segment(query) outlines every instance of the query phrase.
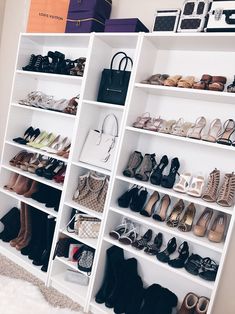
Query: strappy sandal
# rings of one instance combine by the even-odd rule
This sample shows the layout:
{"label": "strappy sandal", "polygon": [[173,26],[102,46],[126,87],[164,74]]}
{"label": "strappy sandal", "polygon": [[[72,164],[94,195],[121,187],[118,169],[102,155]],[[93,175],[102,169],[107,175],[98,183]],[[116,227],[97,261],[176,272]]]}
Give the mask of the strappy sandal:
{"label": "strappy sandal", "polygon": [[163,237],[162,233],[158,233],[155,238],[152,244],[147,244],[146,248],[144,250],[145,253],[149,255],[156,255],[159,251],[162,245],[163,241]]}
{"label": "strappy sandal", "polygon": [[9,163],[11,166],[16,167],[19,162],[21,163],[25,156],[28,154],[27,151],[23,150],[21,151],[10,160]]}
{"label": "strappy sandal", "polygon": [[192,88],[194,83],[195,83],[195,77],[193,76],[188,76],[181,78],[178,82],[178,83],[177,87],[184,88]]}
{"label": "strappy sandal", "polygon": [[171,76],[166,79],[164,83],[164,86],[175,87],[177,86],[179,81],[182,77],[181,75],[174,75],[176,76]]}
{"label": "strappy sandal", "polygon": [[185,174],[180,174],[179,180],[173,187],[174,190],[181,193],[186,193],[188,189],[191,179],[192,176],[191,173],[183,173]]}
{"label": "strappy sandal", "polygon": [[170,239],[165,250],[157,253],[156,256],[158,260],[164,263],[168,263],[170,259],[170,255],[174,253],[177,247],[176,238],[174,237],[171,239]]}
{"label": "strappy sandal", "polygon": [[190,128],[192,128],[193,124],[194,123],[188,122],[184,122],[184,119],[182,118],[180,118],[174,126],[173,126],[171,134],[177,136],[186,137]]}
{"label": "strappy sandal", "polygon": [[178,252],[179,254],[177,258],[168,261],[168,265],[174,268],[180,269],[178,268],[183,268],[186,261],[189,255],[189,247],[187,242],[185,240],[179,247]]}
{"label": "strappy sandal", "polygon": [[151,229],[149,229],[141,238],[132,243],[132,246],[138,250],[142,250],[147,246],[148,242],[150,242],[152,238],[152,235],[153,233]]}
{"label": "strappy sandal", "polygon": [[151,84],[151,81],[155,81],[159,79],[160,79],[161,75],[162,74],[156,74],[152,75],[147,79],[141,81],[141,84]]}
{"label": "strappy sandal", "polygon": [[127,233],[128,232],[129,222],[126,218],[123,218],[122,223],[109,233],[109,235],[113,238],[117,240],[119,240],[122,235]]}
{"label": "strappy sandal", "polygon": [[121,243],[126,245],[130,245],[137,240],[138,235],[137,230],[137,225],[132,222],[129,222],[129,227],[127,231],[120,236],[119,240]]}
{"label": "strappy sandal", "polygon": [[167,219],[166,224],[170,227],[177,227],[179,223],[180,219],[180,217],[183,211],[185,206],[183,200],[180,199],[174,206],[172,210],[172,211]]}
{"label": "strappy sandal", "polygon": [[220,181],[220,171],[216,168],[210,173],[209,178],[206,189],[205,190],[202,196],[202,199],[207,202],[214,202],[216,201],[217,193]]}
{"label": "strappy sandal", "polygon": [[217,204],[224,207],[229,207],[233,206],[234,201],[235,189],[235,175],[233,171],[232,173],[226,174],[225,174],[223,183],[219,191],[218,197],[217,200]]}
{"label": "strappy sandal", "polygon": [[178,225],[178,229],[183,232],[187,232],[191,231],[193,223],[194,218],[196,213],[196,209],[193,203],[190,203],[187,208],[183,216]]}
{"label": "strappy sandal", "polygon": [[143,129],[155,132],[158,132],[161,127],[164,120],[159,117],[160,118],[152,118],[147,122],[143,128]]}
{"label": "strappy sandal", "polygon": [[224,145],[231,146],[233,144],[234,144],[230,139],[232,135],[235,131],[235,121],[233,119],[229,119],[224,123],[223,128],[224,129],[222,133],[218,136],[217,143]]}
{"label": "strappy sandal", "polygon": [[198,177],[193,177],[193,178],[189,187],[187,191],[187,194],[195,197],[201,197],[204,185],[205,185],[205,178],[202,176],[196,176]]}
{"label": "strappy sandal", "polygon": [[188,259],[184,267],[190,274],[194,275],[198,275],[201,268],[202,262],[203,261],[202,257],[197,254],[191,254],[191,255]]}
{"label": "strappy sandal", "polygon": [[235,93],[235,77],[234,75],[234,80],[232,84],[228,85],[227,90],[227,92],[231,93]]}
{"label": "strappy sandal", "polygon": [[193,84],[193,89],[207,90],[210,82],[211,82],[212,78],[212,76],[207,74],[203,74],[205,75],[202,75],[202,77],[200,81]]}
{"label": "strappy sandal", "polygon": [[148,112],[144,113],[141,116],[137,117],[136,121],[134,122],[132,126],[136,128],[140,128],[140,129],[144,128],[145,125],[151,120],[150,113]]}
{"label": "strappy sandal", "polygon": [[189,129],[187,136],[190,138],[196,139],[200,140],[201,139],[201,135],[202,131],[205,127],[206,125],[206,121],[205,117],[201,116],[203,117],[199,117],[196,121],[194,125]]}
{"label": "strappy sandal", "polygon": [[203,259],[201,265],[202,269],[203,270],[199,272],[199,277],[200,277],[205,280],[210,281],[215,281],[219,265],[213,260],[208,257],[204,258]]}
{"label": "strappy sandal", "polygon": [[224,89],[224,87],[227,81],[227,78],[223,76],[213,76],[212,79],[211,83],[209,85],[208,89],[214,91],[218,91],[222,92]]}
{"label": "strappy sandal", "polygon": [[159,133],[161,133],[170,134],[172,131],[173,126],[176,124],[176,120],[167,120],[169,121],[164,120],[162,123],[162,124],[159,129]]}
{"label": "strappy sandal", "polygon": [[219,134],[221,133],[222,129],[222,124],[220,119],[216,119],[211,122],[208,133],[202,136],[201,139],[204,141],[211,142],[215,143],[217,140]]}

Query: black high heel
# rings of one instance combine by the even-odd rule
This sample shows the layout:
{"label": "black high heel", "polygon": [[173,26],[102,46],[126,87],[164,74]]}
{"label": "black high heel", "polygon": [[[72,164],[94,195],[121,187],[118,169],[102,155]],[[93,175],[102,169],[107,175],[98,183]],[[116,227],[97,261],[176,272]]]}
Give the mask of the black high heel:
{"label": "black high heel", "polygon": [[42,72],[42,66],[43,58],[45,58],[41,55],[38,55],[35,63],[33,69],[34,67],[33,71],[38,72]]}
{"label": "black high heel", "polygon": [[23,67],[22,68],[23,71],[34,71],[34,66],[37,59],[37,56],[33,54],[31,54],[30,59],[28,65],[27,65]]}
{"label": "black high heel", "polygon": [[142,210],[145,203],[147,199],[148,195],[148,191],[146,189],[140,188],[138,191],[136,190],[132,197],[132,199],[130,203],[130,209],[135,212],[140,212]]}
{"label": "black high heel", "polygon": [[183,268],[187,259],[188,259],[189,255],[189,247],[187,242],[185,241],[180,245],[178,250],[179,254],[180,255],[176,258],[172,260],[169,260],[168,263],[171,267],[176,268]]}
{"label": "black high heel", "polygon": [[174,253],[177,247],[176,238],[174,237],[171,239],[170,239],[167,245],[167,248],[163,251],[160,252],[156,254],[157,259],[162,262],[164,263],[168,263],[170,259],[170,257],[169,256]]}
{"label": "black high heel", "polygon": [[38,128],[34,130],[30,135],[30,136],[25,139],[23,139],[19,142],[17,142],[23,145],[25,145],[29,142],[32,142],[33,141],[39,136],[41,132],[40,129],[39,130]]}
{"label": "black high heel", "polygon": [[123,208],[128,208],[133,197],[136,197],[137,193],[138,195],[139,189],[136,185],[133,185],[130,189],[123,193],[118,199],[118,205]]}
{"label": "black high heel", "polygon": [[168,158],[165,154],[161,159],[159,164],[157,166],[153,171],[150,177],[150,182],[155,185],[160,185],[161,183],[164,169],[165,169],[169,162]]}
{"label": "black high heel", "polygon": [[138,250],[142,250],[143,249],[147,246],[148,242],[150,242],[152,238],[152,235],[153,233],[151,229],[149,229],[141,238],[137,240],[133,243],[132,242],[132,246]]}
{"label": "black high heel", "polygon": [[43,175],[46,179],[51,180],[52,180],[54,176],[55,177],[64,166],[64,163],[59,161],[55,160],[50,167],[46,167],[44,171]]}
{"label": "black high heel", "polygon": [[146,254],[151,255],[156,255],[159,251],[162,245],[163,241],[163,235],[162,233],[158,233],[155,238],[152,244],[148,244],[144,251]]}
{"label": "black high heel", "polygon": [[167,188],[173,188],[176,179],[176,175],[178,174],[179,167],[180,169],[180,164],[178,158],[173,158],[171,162],[171,167],[168,175],[167,176],[163,176],[161,182],[161,186]]}
{"label": "black high heel", "polygon": [[34,130],[32,126],[30,126],[24,133],[23,137],[18,137],[13,139],[14,142],[20,143],[20,142],[29,138],[30,138],[30,137],[34,132]]}

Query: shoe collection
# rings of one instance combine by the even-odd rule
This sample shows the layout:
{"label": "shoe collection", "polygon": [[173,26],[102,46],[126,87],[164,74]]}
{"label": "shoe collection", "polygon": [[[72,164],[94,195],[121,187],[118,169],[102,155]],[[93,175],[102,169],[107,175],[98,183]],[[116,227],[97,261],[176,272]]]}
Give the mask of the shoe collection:
{"label": "shoe collection", "polygon": [[[187,76],[183,77],[180,75],[169,76],[168,74],[155,74],[151,76],[147,79],[140,82],[143,84],[147,84],[165,86],[171,87],[188,88],[198,89],[203,90],[220,91],[220,92],[224,91],[225,84],[227,83],[227,78],[223,76],[213,76],[206,74],[202,75],[200,81],[196,81],[194,76]],[[227,91],[230,92],[235,92],[235,79],[234,82],[228,86]]]}
{"label": "shoe collection", "polygon": [[42,266],[41,270],[47,273],[49,259],[55,226],[55,220],[53,217],[46,214],[24,203],[21,203],[21,209],[19,210],[15,207],[10,210],[0,221],[4,224],[4,231],[0,234],[0,238],[5,242],[10,242],[10,245],[20,251],[22,255],[27,255],[32,261],[33,265],[38,266]]}
{"label": "shoe collection", "polygon": [[180,167],[180,164],[178,158],[174,158],[171,160],[171,164],[169,172],[167,175],[163,175],[163,172],[169,162],[168,157],[165,155],[162,157],[158,165],[155,158],[155,154],[145,154],[143,158],[142,152],[134,151],[130,156],[128,163],[124,171],[123,170],[123,175],[129,177],[134,177],[138,180],[143,181],[148,181],[150,178],[150,182],[155,185],[160,185],[166,188],[172,188],[175,182],[176,176]]}
{"label": "shoe collection", "polygon": [[48,158],[36,153],[28,153],[27,151],[23,150],[16,155],[9,162],[10,165],[35,174],[41,177],[44,177],[49,180],[53,180],[58,183],[63,183],[64,181],[66,169],[66,165],[64,163],[53,158]]}
{"label": "shoe collection", "polygon": [[178,300],[177,296],[169,290],[157,284],[153,284],[150,286],[145,288],[141,277],[139,276],[137,268],[137,260],[133,258],[124,260],[124,254],[122,249],[112,245],[106,252],[106,263],[105,272],[102,285],[95,297],[96,302],[100,304],[105,303],[106,308],[113,308],[114,313],[141,314],[149,314],[156,313],[167,314],[172,313],[173,308],[177,307]]}
{"label": "shoe collection", "polygon": [[161,133],[169,134],[177,136],[186,137],[194,139],[206,141],[208,142],[221,144],[229,146],[235,146],[235,139],[230,139],[235,132],[235,120],[231,119],[226,120],[223,126],[221,120],[217,118],[213,120],[210,124],[208,132],[204,132],[204,134],[202,134],[206,127],[207,123],[206,118],[202,116],[197,119],[194,123],[189,122],[185,122],[183,118],[180,118],[178,121],[174,120],[164,120],[159,117],[155,118],[152,118],[149,113],[144,113],[143,115],[138,117],[136,121],[133,123],[133,127]]}
{"label": "shoe collection", "polygon": [[86,59],[85,57],[81,57],[75,60],[65,59],[65,55],[62,53],[58,51],[53,52],[49,51],[47,55],[48,56],[46,56],[31,54],[28,64],[21,68],[25,71],[41,72],[67,75],[78,76],[83,76],[84,71],[85,67]]}
{"label": "shoe collection", "polygon": [[30,93],[29,93],[25,99],[19,101],[18,103],[22,105],[34,107],[49,110],[57,111],[74,115],[76,115],[77,111],[77,108],[80,95],[74,97],[70,100],[65,99],[55,100],[53,96],[47,95],[45,93],[38,91],[34,91]]}
{"label": "shoe collection", "polygon": [[205,180],[204,176],[192,176],[191,172],[180,174],[179,180],[173,187],[174,190],[181,193],[186,193],[192,196],[197,197],[201,197],[204,201],[209,202],[215,202],[219,205],[223,207],[229,207],[233,206],[234,202],[235,188],[235,175],[232,171],[232,173],[225,174],[221,186],[220,186],[220,171],[217,169],[215,169],[210,173],[206,187],[205,185]]}
{"label": "shoe collection", "polygon": [[63,138],[59,135],[56,135],[52,133],[49,133],[45,131],[40,131],[40,129],[34,129],[31,125],[24,133],[23,137],[17,137],[12,140],[22,145],[26,145],[33,148],[39,149],[48,153],[55,154],[64,158],[68,158],[69,156],[70,148],[71,144],[68,138],[67,137]]}
{"label": "shoe collection", "polygon": [[38,182],[17,174],[16,173],[12,173],[8,184],[4,186],[4,189],[9,190],[7,191],[18,193],[16,194],[22,195],[26,198],[31,198],[43,204],[48,208],[52,208],[56,211],[58,211],[59,207],[61,193],[62,192],[56,189],[45,185]]}
{"label": "shoe collection", "polygon": [[[207,236],[210,241],[218,243],[224,240],[227,224],[227,216],[223,213],[218,213],[212,221],[213,215],[213,210],[207,207],[203,211],[194,226],[193,224],[195,219],[196,211],[195,205],[191,203],[186,207],[182,199],[178,199],[172,208],[171,212],[167,214],[168,210],[170,207],[171,201],[170,197],[166,194],[161,198],[158,192],[154,191],[148,199],[149,194],[147,190],[135,185],[122,194],[118,199],[118,205],[123,208],[130,208],[132,211],[137,212],[146,217],[151,217],[156,221],[164,222],[165,221],[168,227],[176,228],[177,227],[180,232],[190,232],[192,229],[196,236],[203,237],[205,236],[208,229],[208,234]],[[211,221],[211,226],[209,227]]]}
{"label": "shoe collection", "polygon": [[174,268],[184,268],[190,273],[194,275],[198,275],[202,278],[209,281],[213,281],[215,280],[218,268],[218,264],[212,260],[208,257],[204,258],[201,257],[197,254],[191,254],[189,257],[189,247],[187,242],[185,240],[178,248],[178,256],[171,259],[170,256],[177,250],[177,244],[175,236],[171,239],[170,239],[166,247],[161,250],[163,242],[163,236],[161,232],[157,234],[152,243],[151,241],[153,237],[153,231],[150,229],[145,232],[143,236],[140,236],[140,226],[136,223],[124,217],[123,218],[121,224],[119,225],[109,233],[110,236],[125,245],[132,245],[135,249],[139,250],[143,250],[146,254],[155,256],[160,262],[165,263]]}
{"label": "shoe collection", "polygon": [[178,310],[177,314],[194,314],[192,313],[199,314],[206,314],[208,310],[210,300],[207,298],[203,296],[199,297],[194,293],[193,292],[189,292],[185,297],[179,311]]}

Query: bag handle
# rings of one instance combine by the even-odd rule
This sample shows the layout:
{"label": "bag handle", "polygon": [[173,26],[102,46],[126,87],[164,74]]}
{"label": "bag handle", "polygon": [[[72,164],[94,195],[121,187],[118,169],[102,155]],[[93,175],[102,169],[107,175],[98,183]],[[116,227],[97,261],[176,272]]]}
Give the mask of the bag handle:
{"label": "bag handle", "polygon": [[133,67],[133,60],[128,56],[126,56],[122,58],[119,64],[119,71],[121,71],[121,67],[124,60],[126,60],[126,63],[124,68],[123,71],[127,71],[126,70],[129,60],[131,63],[131,67]]}
{"label": "bag handle", "polygon": [[110,70],[113,70],[113,65],[114,61],[117,56],[123,54],[126,58],[127,56],[128,55],[124,52],[119,52],[117,53],[113,56],[111,61]]}
{"label": "bag handle", "polygon": [[117,137],[118,137],[118,121],[117,117],[113,114],[108,114],[104,119],[102,125],[101,130],[100,134],[101,132],[101,136],[104,132],[104,129],[106,122],[109,117],[112,117],[114,119],[116,128],[115,129],[115,134],[112,136]]}
{"label": "bag handle", "polygon": [[91,188],[89,182],[90,176],[91,176],[90,174],[87,178],[87,183],[88,189],[92,192],[96,193],[101,191],[103,188],[105,184],[106,180],[106,175],[102,181],[103,181],[102,184],[101,188],[96,189],[96,190]]}

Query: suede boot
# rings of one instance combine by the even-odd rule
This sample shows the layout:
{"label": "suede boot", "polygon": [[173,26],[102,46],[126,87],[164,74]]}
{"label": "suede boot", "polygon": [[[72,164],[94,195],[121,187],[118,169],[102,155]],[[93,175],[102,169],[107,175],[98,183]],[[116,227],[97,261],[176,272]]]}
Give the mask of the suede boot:
{"label": "suede boot", "polygon": [[47,243],[47,214],[40,212],[39,213],[39,219],[40,223],[38,226],[37,231],[38,233],[36,238],[37,240],[35,244],[33,260],[33,265],[38,266],[42,266],[43,264],[42,256],[44,251],[45,251]]}
{"label": "suede boot", "polygon": [[48,217],[47,222],[47,230],[46,245],[46,249],[43,253],[42,255],[42,259],[43,265],[41,269],[42,271],[47,272],[49,260],[50,255],[51,251],[51,248],[53,240],[54,233],[55,227],[56,222],[55,221],[54,217]]}
{"label": "suede boot", "polygon": [[178,300],[177,296],[172,292],[166,288],[162,288],[161,292],[161,296],[156,305],[155,308],[156,313],[166,314],[170,314],[172,313],[172,309],[177,306]]}
{"label": "suede boot", "polygon": [[25,208],[24,212],[25,216],[25,231],[23,235],[22,240],[17,242],[15,247],[16,247],[17,250],[20,250],[29,245],[31,239],[32,231],[31,213],[31,208],[29,205],[25,204]]}
{"label": "suede boot", "polygon": [[16,238],[19,232],[20,228],[20,213],[18,208],[14,207],[8,212],[8,213],[1,218],[1,222],[2,222],[4,226],[4,230],[0,233],[0,239],[1,239],[5,242],[9,242],[13,239]]}
{"label": "suede boot", "polygon": [[[153,284],[146,289],[144,293],[144,303],[139,313],[142,314],[154,314],[158,313],[160,314],[160,312],[156,311],[156,303],[158,303],[161,297],[162,288],[161,286],[157,284]],[[163,314],[162,312],[161,314]]]}
{"label": "suede boot", "polygon": [[26,228],[25,221],[25,205],[22,201],[21,203],[20,218],[20,230],[16,238],[10,241],[10,245],[13,247],[15,247],[17,243],[22,241],[23,240]]}

